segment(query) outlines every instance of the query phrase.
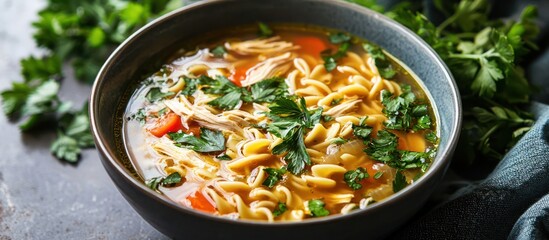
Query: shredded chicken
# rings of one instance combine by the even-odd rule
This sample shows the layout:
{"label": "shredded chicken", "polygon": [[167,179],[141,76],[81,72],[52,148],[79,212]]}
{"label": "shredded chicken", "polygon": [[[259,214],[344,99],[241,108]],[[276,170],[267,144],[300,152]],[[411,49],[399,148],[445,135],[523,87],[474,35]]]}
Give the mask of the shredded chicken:
{"label": "shredded chicken", "polygon": [[342,103],[328,110],[323,114],[330,116],[331,116],[335,118],[343,115],[356,109],[356,104],[362,102],[362,100],[358,99],[356,100],[350,101]]}
{"label": "shredded chicken", "polygon": [[235,52],[242,55],[257,55],[261,54],[268,55],[284,52],[293,51],[291,50],[299,49],[299,46],[294,46],[292,42],[280,41],[280,36],[276,36],[271,38],[263,39],[255,39],[246,41],[226,43],[225,46],[227,49]]}
{"label": "shredded chicken", "polygon": [[241,82],[243,87],[249,86],[267,78],[282,75],[288,71],[291,67],[292,53],[288,52],[279,56],[267,59],[259,63],[253,67],[249,69],[246,73],[246,79]]}
{"label": "shredded chicken", "polygon": [[203,106],[197,106],[190,103],[183,95],[179,99],[175,98],[164,101],[165,105],[171,110],[182,117],[184,123],[190,119],[191,119],[197,122],[202,126],[212,129],[219,130],[226,130],[238,134],[242,136],[243,133],[242,128],[238,123],[223,116],[215,115],[209,111]]}
{"label": "shredded chicken", "polygon": [[197,167],[205,170],[214,172],[217,171],[217,167],[203,160],[201,156],[197,153],[195,151],[175,146],[173,142],[166,138],[161,138],[160,140],[152,145],[153,149],[159,154],[168,159],[173,159],[176,164],[183,165],[190,168]]}

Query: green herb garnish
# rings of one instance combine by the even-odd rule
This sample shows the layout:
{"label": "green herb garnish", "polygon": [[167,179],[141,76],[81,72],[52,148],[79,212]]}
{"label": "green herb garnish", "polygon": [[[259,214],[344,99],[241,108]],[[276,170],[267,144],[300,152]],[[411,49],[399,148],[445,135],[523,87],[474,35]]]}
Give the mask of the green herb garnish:
{"label": "green herb garnish", "polygon": [[281,167],[280,169],[270,168],[264,168],[263,171],[265,171],[268,175],[267,177],[262,184],[263,185],[269,188],[271,188],[275,186],[279,181],[283,179],[283,175],[287,172],[285,167]]}
{"label": "green herb garnish", "polygon": [[345,42],[349,42],[351,39],[352,38],[348,35],[344,33],[338,32],[340,33],[331,33],[329,36],[329,41],[334,44],[340,44]]}
{"label": "green herb garnish", "polygon": [[[102,2],[86,0],[77,3],[66,1],[48,1],[46,7],[39,12],[37,20],[33,23],[35,44],[43,48],[45,55],[39,58],[30,56],[21,60],[21,71],[24,81],[19,83],[13,83],[10,89],[2,91],[1,96],[4,113],[16,121],[21,120],[19,127],[24,131],[30,131],[39,127],[42,123],[49,123],[70,122],[81,115],[80,111],[71,109],[71,104],[58,98],[61,81],[64,77],[61,66],[66,63],[71,65],[77,79],[91,84],[95,78],[100,68],[113,50],[132,33],[151,19],[179,6],[182,2],[170,1],[160,1],[153,4],[147,1],[143,2]],[[63,124],[58,124],[57,136],[50,148],[53,154],[59,159],[73,162],[77,161],[81,148],[93,147],[94,144],[86,139],[79,139],[80,135],[75,135],[67,131]],[[89,129],[89,126],[82,126],[83,129]]]}
{"label": "green herb garnish", "polygon": [[395,69],[393,67],[391,63],[383,52],[378,46],[369,43],[365,43],[361,46],[363,46],[364,50],[368,52],[370,56],[374,59],[376,67],[377,67],[379,72],[381,76],[382,77],[386,79],[392,79],[397,73]]}
{"label": "green herb garnish", "polygon": [[318,199],[314,199],[316,200],[309,200],[308,203],[308,208],[311,213],[311,216],[316,217],[321,217],[329,215],[331,213],[326,209],[325,208],[325,204],[322,200]]}
{"label": "green herb garnish", "polygon": [[360,189],[363,187],[360,183],[360,181],[369,177],[369,175],[365,169],[361,167],[360,167],[355,170],[351,170],[346,172],[344,175],[344,180],[351,189],[356,190]]}
{"label": "green herb garnish", "polygon": [[170,96],[172,96],[175,94],[172,92],[162,92],[162,90],[160,88],[156,87],[152,88],[151,88],[145,97],[149,102],[155,102],[163,99]]}
{"label": "green herb garnish", "polygon": [[401,86],[403,93],[400,95],[395,97],[388,90],[382,90],[381,95],[382,103],[384,107],[383,112],[387,117],[389,119],[385,122],[385,126],[389,129],[400,130],[406,131],[410,129],[419,130],[431,128],[432,123],[429,115],[428,114],[428,106],[423,104],[419,105],[416,105],[416,96],[411,90],[410,86],[406,85]]}
{"label": "green herb garnish", "polygon": [[216,159],[223,161],[229,161],[233,159],[228,155],[225,153],[223,153],[218,155],[217,154]]}
{"label": "green herb garnish", "polygon": [[225,150],[225,139],[223,134],[219,131],[212,130],[205,128],[200,128],[200,138],[193,135],[180,132],[174,133],[168,133],[168,135],[178,146],[188,148],[197,152],[217,152]]}
{"label": "green herb garnish", "polygon": [[269,37],[273,36],[274,33],[272,29],[266,24],[262,22],[259,22],[258,25],[259,32],[259,36],[264,37]]}
{"label": "green herb garnish", "polygon": [[347,141],[346,139],[339,137],[338,138],[334,138],[331,142],[331,144],[341,145],[342,144],[346,143]]}
{"label": "green herb garnish", "polygon": [[218,46],[211,50],[211,54],[212,53],[214,57],[218,58],[222,58],[225,56],[223,55],[227,53],[227,51],[224,47],[220,45],[221,46]]}
{"label": "green herb garnish", "polygon": [[377,180],[382,177],[382,175],[385,173],[383,172],[379,171],[375,173],[373,177],[373,178]]}
{"label": "green herb garnish", "polygon": [[296,175],[300,174],[306,166],[311,164],[310,156],[307,152],[303,139],[306,128],[312,128],[315,124],[319,123],[321,118],[323,109],[319,108],[314,110],[308,110],[306,106],[304,97],[299,99],[299,105],[291,99],[287,98],[278,98],[274,103],[269,106],[270,112],[266,114],[273,122],[266,127],[268,131],[283,139],[283,142],[273,148],[271,153],[278,155],[286,153],[284,159],[287,164],[287,170]]}
{"label": "green herb garnish", "polygon": [[272,102],[278,98],[287,96],[288,92],[287,90],[287,86],[284,81],[284,78],[278,77],[266,79],[252,85],[250,88],[252,100],[251,101],[258,103],[265,103]]}
{"label": "green herb garnish", "polygon": [[146,185],[151,189],[157,191],[159,186],[170,187],[172,187],[178,184],[182,181],[182,177],[178,172],[174,172],[166,177],[156,177],[152,178],[147,181],[146,180]]}
{"label": "green herb garnish", "polygon": [[287,211],[287,205],[285,203],[279,202],[276,207],[273,211],[273,216],[276,217],[280,216],[281,215],[286,211]]}
{"label": "green herb garnish", "polygon": [[332,53],[330,49],[326,50],[321,53],[324,63],[325,69],[329,72],[333,71],[337,66],[337,60],[338,60],[346,56],[348,50],[350,46],[350,42],[343,42],[338,48],[338,50],[334,53]]}

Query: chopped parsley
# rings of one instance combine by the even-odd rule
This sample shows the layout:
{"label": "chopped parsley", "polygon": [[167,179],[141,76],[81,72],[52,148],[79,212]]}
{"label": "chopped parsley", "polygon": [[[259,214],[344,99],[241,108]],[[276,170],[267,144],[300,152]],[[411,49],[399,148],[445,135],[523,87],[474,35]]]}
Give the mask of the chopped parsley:
{"label": "chopped parsley", "polygon": [[322,200],[318,199],[314,199],[316,200],[312,200],[308,201],[308,208],[310,212],[312,217],[320,217],[327,216],[331,213],[326,209],[325,208],[325,204]]}
{"label": "chopped parsley", "polygon": [[432,123],[427,109],[427,105],[423,104],[419,105],[415,105],[416,99],[415,94],[411,91],[411,87],[408,85],[404,85],[400,88],[404,91],[398,96],[393,96],[393,94],[386,90],[381,90],[381,99],[384,107],[383,112],[388,118],[384,125],[389,129],[400,130],[406,131],[410,129],[419,130],[431,128]]}
{"label": "chopped parsley", "polygon": [[327,115],[322,115],[322,120],[325,122],[329,122],[335,119],[334,118],[334,117]]}
{"label": "chopped parsley", "polygon": [[172,187],[182,182],[182,177],[178,172],[174,172],[166,177],[156,177],[152,178],[147,181],[146,180],[146,185],[151,189],[157,191],[159,186],[170,187]]}
{"label": "chopped parsley", "polygon": [[273,36],[274,32],[268,25],[262,22],[259,22],[258,25],[259,32],[259,36],[264,37],[269,37]]}
{"label": "chopped parsley", "polygon": [[338,138],[334,138],[331,142],[331,144],[341,145],[342,144],[346,143],[347,141],[346,139],[339,137]]}
{"label": "chopped parsley", "polygon": [[349,42],[351,39],[351,37],[344,33],[340,32],[338,33],[331,33],[329,36],[329,41],[334,44],[340,44],[345,42]]}
{"label": "chopped parsley", "polygon": [[337,66],[337,61],[342,58],[345,57],[350,46],[350,42],[343,42],[338,48],[336,52],[334,53],[329,49],[326,50],[321,53],[324,63],[325,69],[329,72],[333,71]]}
{"label": "chopped parsley", "polygon": [[436,143],[438,139],[438,138],[434,132],[429,132],[425,134],[425,139],[430,142],[434,144],[436,144]]}
{"label": "chopped parsley", "polygon": [[357,125],[353,125],[352,127],[353,131],[353,134],[358,138],[365,141],[368,141],[373,130],[373,128],[368,126]]}
{"label": "chopped parsley", "polygon": [[185,89],[183,92],[184,95],[190,95],[200,87],[206,94],[222,95],[207,103],[222,110],[230,110],[235,109],[241,101],[246,102],[251,102],[260,103],[271,102],[280,97],[284,97],[288,94],[286,85],[283,78],[277,77],[265,79],[252,85],[248,88],[244,87],[240,87],[236,85],[224,76],[217,76],[215,80],[205,76],[195,79],[188,79],[189,89],[188,94],[185,94]]}
{"label": "chopped parsley", "polygon": [[395,69],[393,67],[391,63],[383,52],[381,48],[375,45],[368,43],[364,43],[363,46],[364,50],[367,51],[370,56],[374,59],[376,67],[378,68],[378,71],[381,76],[382,77],[386,79],[392,79],[397,73]]}
{"label": "chopped parsley", "polygon": [[285,167],[283,167],[279,169],[271,168],[264,168],[263,171],[265,171],[268,175],[267,177],[262,184],[263,185],[269,188],[271,188],[275,186],[279,181],[283,179],[283,175],[287,172]]}
{"label": "chopped parsley", "polygon": [[216,159],[223,161],[229,161],[233,159],[228,155],[225,153],[223,153],[218,155],[217,154]]}
{"label": "chopped parsley", "polygon": [[382,162],[396,169],[403,169],[420,168],[424,172],[428,167],[432,157],[430,152],[417,152],[401,150],[397,150],[398,142],[398,137],[394,134],[386,130],[379,130],[377,134],[376,138],[372,138],[364,142],[368,146],[363,150],[373,159]]}
{"label": "chopped parsley", "polygon": [[129,118],[129,120],[134,120],[138,121],[141,125],[145,124],[146,118],[147,117],[146,112],[144,108],[140,108],[136,113],[132,114]]}
{"label": "chopped parsley", "polygon": [[212,53],[214,57],[219,58],[223,58],[225,53],[227,53],[227,50],[221,45],[219,46],[218,46],[211,50],[211,54]]}
{"label": "chopped parsley", "polygon": [[344,180],[351,189],[356,190],[360,189],[363,187],[360,183],[360,181],[369,177],[369,175],[365,169],[361,167],[360,167],[355,170],[351,170],[346,172],[344,175]]}
{"label": "chopped parsley", "polygon": [[188,148],[197,152],[217,152],[225,150],[225,139],[223,133],[219,131],[212,130],[205,128],[200,128],[200,138],[193,135],[180,132],[174,133],[168,133],[168,135],[178,146]]}
{"label": "chopped parsley", "polygon": [[157,87],[152,87],[146,95],[145,97],[148,101],[152,103],[170,96],[172,96],[175,94],[171,92],[163,92],[161,89]]}
{"label": "chopped parsley", "polygon": [[373,177],[373,178],[377,180],[377,179],[381,178],[384,173],[384,172],[379,171],[375,173]]}
{"label": "chopped parsley", "polygon": [[279,202],[276,207],[273,211],[273,216],[276,217],[277,217],[283,214],[283,213],[287,211],[287,205],[285,203],[281,202]]}

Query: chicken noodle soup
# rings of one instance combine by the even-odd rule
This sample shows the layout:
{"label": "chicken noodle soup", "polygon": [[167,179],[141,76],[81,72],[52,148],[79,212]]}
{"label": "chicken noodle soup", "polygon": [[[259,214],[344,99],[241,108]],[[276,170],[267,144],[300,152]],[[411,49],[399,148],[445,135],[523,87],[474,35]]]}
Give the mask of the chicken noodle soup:
{"label": "chicken noodle soup", "polygon": [[205,41],[189,51],[184,51],[172,61],[146,80],[134,94],[127,109],[124,138],[130,158],[148,186],[183,206],[227,218],[272,221],[293,221],[338,214],[346,214],[378,202],[413,183],[427,170],[436,152],[437,136],[434,115],[427,97],[408,71],[379,47],[349,34],[314,28],[289,25],[268,26],[260,23],[259,30],[239,29]]}

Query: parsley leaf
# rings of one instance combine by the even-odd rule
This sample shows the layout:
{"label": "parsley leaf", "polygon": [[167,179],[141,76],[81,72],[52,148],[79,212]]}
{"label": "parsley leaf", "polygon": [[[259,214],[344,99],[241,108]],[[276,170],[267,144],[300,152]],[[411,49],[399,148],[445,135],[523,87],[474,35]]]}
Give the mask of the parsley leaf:
{"label": "parsley leaf", "polygon": [[208,101],[208,105],[214,106],[224,110],[230,110],[235,109],[235,108],[241,101],[242,93],[238,91],[233,91],[235,92],[230,92],[224,95],[209,102]]}
{"label": "parsley leaf", "polygon": [[251,86],[251,93],[253,101],[257,103],[273,102],[275,99],[279,98],[284,97],[288,94],[287,87],[285,83],[283,78],[277,77],[266,79],[256,83]]}
{"label": "parsley leaf", "polygon": [[417,105],[415,95],[411,90],[409,85],[402,86],[403,93],[399,96],[393,97],[390,91],[382,90],[381,95],[382,103],[384,107],[383,112],[388,118],[384,125],[389,129],[400,130],[405,131],[411,129],[417,130],[430,129],[432,125],[428,110],[428,106],[424,104]]}
{"label": "parsley leaf", "polygon": [[276,155],[280,155],[286,153],[284,159],[287,164],[287,168],[292,174],[297,175],[301,173],[305,167],[305,165],[311,165],[310,155],[307,153],[303,138],[303,127],[295,127],[283,138],[283,142],[279,144],[272,149],[272,153]]}
{"label": "parsley leaf", "polygon": [[264,37],[269,37],[273,36],[274,33],[272,29],[266,24],[262,22],[259,22],[258,24],[259,32],[259,36]]}
{"label": "parsley leaf", "polygon": [[420,168],[424,172],[430,164],[433,157],[430,153],[407,151],[397,149],[398,143],[398,137],[394,134],[386,130],[379,130],[377,134],[376,138],[371,138],[365,141],[366,146],[368,147],[363,150],[373,159],[382,162],[393,168],[400,169]]}
{"label": "parsley leaf", "polygon": [[326,209],[325,208],[325,204],[322,200],[318,199],[313,199],[315,200],[309,200],[308,203],[308,208],[311,213],[312,216],[315,217],[321,217],[329,215],[331,213]]}
{"label": "parsley leaf", "polygon": [[151,189],[157,191],[159,186],[169,187],[173,187],[179,183],[183,180],[182,176],[177,172],[175,172],[165,177],[155,177],[150,179],[146,181],[146,185]]}
{"label": "parsley leaf", "polygon": [[369,177],[369,175],[365,169],[361,167],[360,167],[355,170],[351,170],[346,172],[344,175],[344,180],[350,188],[354,190],[358,190],[362,188],[362,186],[359,182]]}
{"label": "parsley leaf", "polygon": [[225,56],[223,55],[227,53],[227,50],[221,45],[219,46],[218,46],[213,49],[212,49],[211,53],[212,53],[214,57],[218,58],[222,58]]}
{"label": "parsley leaf", "polygon": [[80,111],[64,114],[59,121],[59,126],[57,138],[52,144],[50,148],[51,152],[59,159],[73,163],[77,162],[82,148],[94,147],[94,141],[91,133],[87,103]]}
{"label": "parsley leaf", "polygon": [[233,159],[228,155],[225,153],[223,153],[221,154],[217,156],[216,155],[216,159],[224,161],[229,161]]}
{"label": "parsley leaf", "polygon": [[33,90],[33,89],[26,84],[22,83],[12,82],[12,88],[8,90],[3,91],[1,94],[2,102],[2,107],[5,114],[13,117],[16,113],[20,111],[21,107],[26,104],[25,103],[28,97]]}
{"label": "parsley leaf", "polygon": [[383,52],[382,49],[375,45],[368,43],[363,43],[363,47],[366,52],[374,59],[376,67],[377,67],[379,72],[381,76],[382,77],[386,79],[390,79],[394,78],[397,72],[396,71],[393,67],[391,63]]}
{"label": "parsley leaf", "polygon": [[280,216],[281,215],[285,212],[287,211],[287,205],[285,203],[279,202],[276,207],[273,211],[273,216],[276,217]]}
{"label": "parsley leaf", "polygon": [[145,97],[150,103],[155,102],[163,99],[167,97],[172,96],[175,94],[171,92],[163,92],[160,88],[156,87],[152,88],[151,88]]}
{"label": "parsley leaf", "polygon": [[304,98],[299,98],[299,104],[288,98],[278,98],[274,103],[269,106],[270,111],[266,114],[273,122],[267,126],[267,130],[277,136],[283,139],[283,142],[273,148],[271,153],[278,155],[285,153],[284,159],[287,164],[287,170],[296,175],[300,174],[306,166],[311,164],[310,157],[306,150],[303,138],[305,128],[310,128],[319,123],[322,116],[323,109],[319,108],[314,110],[308,110]]}
{"label": "parsley leaf", "polygon": [[[53,154],[62,160],[74,162],[78,157],[81,147],[94,146],[85,135],[69,133],[77,127],[68,127],[65,122],[70,122],[74,119],[81,124],[90,124],[81,120],[81,113],[70,112],[70,103],[59,100],[58,93],[63,75],[61,66],[65,63],[71,63],[76,78],[87,83],[92,83],[105,60],[116,47],[138,28],[150,19],[180,6],[182,1],[174,1],[164,0],[152,2],[122,2],[84,0],[77,3],[69,1],[48,1],[47,6],[40,11],[38,18],[33,24],[35,31],[33,37],[37,45],[45,50],[46,54],[40,57],[30,56],[21,60],[21,72],[25,82],[13,83],[11,89],[1,91],[3,112],[14,120],[23,120],[18,126],[24,131],[29,131],[36,128],[38,124],[46,122],[58,123],[58,137],[53,143],[51,149]],[[80,126],[85,128],[90,126]]]}
{"label": "parsley leaf", "polygon": [[329,37],[329,41],[334,44],[339,44],[350,41],[351,39],[351,37],[344,33],[341,32],[337,33],[330,33]]}
{"label": "parsley leaf", "polygon": [[331,142],[331,144],[341,145],[342,144],[346,143],[347,141],[346,139],[339,137],[338,138],[334,138]]}
{"label": "parsley leaf", "polygon": [[217,152],[225,150],[225,139],[223,133],[219,131],[216,131],[205,128],[201,128],[200,137],[193,136],[192,134],[186,134],[181,132],[175,133],[168,133],[168,136],[177,144],[182,147],[188,148],[197,152]]}
{"label": "parsley leaf", "polygon": [[370,139],[370,135],[373,130],[373,128],[368,126],[366,126],[352,125],[353,133],[356,137],[365,141],[367,141]]}
{"label": "parsley leaf", "polygon": [[267,188],[271,188],[275,186],[279,181],[283,179],[283,175],[287,172],[285,167],[283,167],[279,169],[271,168],[264,168],[263,171],[265,171],[268,175],[267,177],[262,184],[263,185],[269,187]]}
{"label": "parsley leaf", "polygon": [[375,173],[373,177],[373,178],[377,180],[381,178],[384,173],[384,172],[379,171]]}
{"label": "parsley leaf", "polygon": [[165,186],[172,186],[181,182],[182,178],[182,176],[177,172],[175,172],[169,175],[162,181],[162,185]]}
{"label": "parsley leaf", "polygon": [[334,53],[332,53],[330,49],[326,50],[321,53],[324,63],[325,69],[329,72],[333,71],[337,66],[337,60],[338,60],[346,56],[348,50],[350,46],[350,42],[346,41],[341,44],[338,48],[338,50]]}
{"label": "parsley leaf", "polygon": [[144,108],[140,108],[136,113],[132,114],[129,118],[129,120],[134,120],[138,121],[141,125],[145,124],[146,120],[147,117],[146,112]]}

